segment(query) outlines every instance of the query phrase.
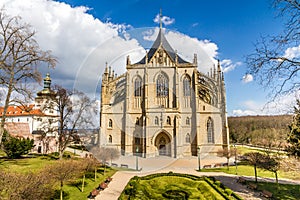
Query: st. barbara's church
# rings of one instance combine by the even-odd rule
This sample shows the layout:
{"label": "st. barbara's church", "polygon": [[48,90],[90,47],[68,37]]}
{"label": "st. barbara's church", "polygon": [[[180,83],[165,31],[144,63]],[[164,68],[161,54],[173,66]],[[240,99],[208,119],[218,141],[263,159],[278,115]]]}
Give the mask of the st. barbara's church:
{"label": "st. barbara's church", "polygon": [[199,150],[203,153],[215,153],[220,149],[227,147],[229,143],[226,110],[226,94],[225,90],[224,77],[219,63],[212,69],[210,74],[204,74],[198,70],[197,55],[194,55],[193,62],[188,62],[181,58],[171,46],[165,36],[161,26],[158,35],[151,48],[139,62],[135,63],[131,63],[130,56],[127,57],[126,66],[126,72],[119,76],[114,75],[111,67],[106,66],[102,79],[101,92],[100,121],[100,144],[108,147],[117,148],[122,155],[139,155],[144,157],[165,156],[169,156],[174,158],[190,156],[196,156]]}

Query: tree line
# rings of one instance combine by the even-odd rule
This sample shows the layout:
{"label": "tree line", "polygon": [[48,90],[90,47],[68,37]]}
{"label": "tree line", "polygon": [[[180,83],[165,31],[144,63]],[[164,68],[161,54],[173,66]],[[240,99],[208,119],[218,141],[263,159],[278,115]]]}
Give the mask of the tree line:
{"label": "tree line", "polygon": [[287,135],[289,131],[289,125],[291,124],[293,117],[292,115],[278,115],[274,116],[248,116],[232,117],[228,117],[228,121],[230,141],[232,143],[246,144],[250,144],[264,147],[268,146],[273,147],[277,147],[282,148],[286,145],[286,141]]}

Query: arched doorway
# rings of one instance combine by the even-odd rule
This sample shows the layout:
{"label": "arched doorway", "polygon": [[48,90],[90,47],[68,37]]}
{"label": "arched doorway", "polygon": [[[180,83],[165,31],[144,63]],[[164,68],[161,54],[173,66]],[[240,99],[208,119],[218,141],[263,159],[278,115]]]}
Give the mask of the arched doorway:
{"label": "arched doorway", "polygon": [[164,132],[159,133],[156,137],[155,141],[155,145],[157,149],[160,156],[171,156],[171,141],[170,137]]}

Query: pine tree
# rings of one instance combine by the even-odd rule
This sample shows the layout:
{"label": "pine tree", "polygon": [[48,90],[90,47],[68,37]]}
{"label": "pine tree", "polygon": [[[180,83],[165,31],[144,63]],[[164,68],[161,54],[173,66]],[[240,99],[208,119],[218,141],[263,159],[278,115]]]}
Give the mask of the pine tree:
{"label": "pine tree", "polygon": [[289,144],[287,148],[287,152],[291,155],[298,157],[300,157],[300,101],[298,98],[297,103],[297,104],[294,108],[294,115],[293,120],[291,125],[289,125],[290,132],[288,134],[287,141]]}

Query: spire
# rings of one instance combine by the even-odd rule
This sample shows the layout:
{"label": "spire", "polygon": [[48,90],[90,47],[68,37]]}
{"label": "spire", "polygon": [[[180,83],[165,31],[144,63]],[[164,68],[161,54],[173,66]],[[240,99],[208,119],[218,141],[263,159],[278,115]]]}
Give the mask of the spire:
{"label": "spire", "polygon": [[197,54],[195,52],[193,62],[195,64],[197,64]]}
{"label": "spire", "polygon": [[108,63],[106,62],[105,72],[103,73],[108,74]]}
{"label": "spire", "polygon": [[221,72],[220,61],[219,59],[218,61],[218,72],[220,73]]}
{"label": "spire", "polygon": [[162,9],[160,9],[159,20],[160,25],[160,29],[162,29]]}
{"label": "spire", "polygon": [[126,64],[129,65],[131,65],[130,56],[128,55],[126,60]]}

